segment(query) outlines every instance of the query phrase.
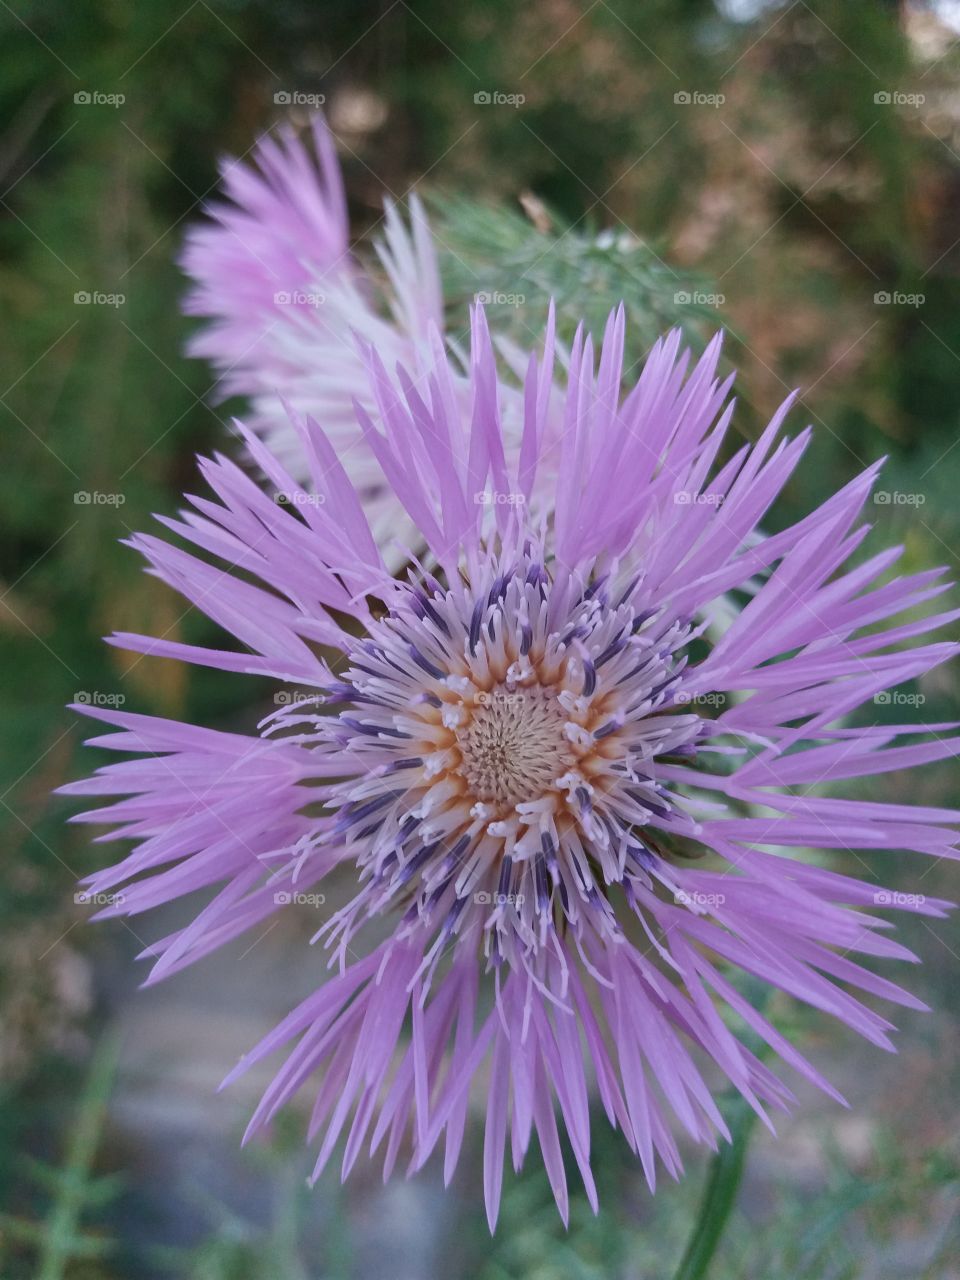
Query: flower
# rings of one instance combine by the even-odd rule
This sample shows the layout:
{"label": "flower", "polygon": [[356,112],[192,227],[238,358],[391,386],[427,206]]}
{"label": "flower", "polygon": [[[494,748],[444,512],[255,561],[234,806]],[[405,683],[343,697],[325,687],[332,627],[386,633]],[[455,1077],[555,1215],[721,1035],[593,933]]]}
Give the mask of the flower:
{"label": "flower", "polygon": [[189,353],[209,360],[220,372],[216,385],[225,397],[237,394],[250,400],[247,422],[298,480],[308,476],[308,461],[282,401],[322,421],[353,482],[361,492],[379,543],[397,537],[410,541],[414,531],[363,440],[352,405],[356,397],[368,402],[368,383],[358,343],[374,345],[391,368],[398,362],[416,368],[423,362],[429,325],[443,328],[443,304],[436,255],[423,205],[412,195],[409,231],[393,203],[387,200],[377,252],[387,280],[380,282],[349,253],[347,208],[341,172],[330,133],[318,112],[311,120],[312,149],[288,124],[275,139],[265,135],[253,148],[253,166],[229,159],[221,165],[226,198],[208,206],[209,221],[189,229],[180,263],[195,284],[184,302],[186,313],[211,321],[189,341]]}
{"label": "flower", "polygon": [[[860,993],[920,1009],[920,1001],[853,958],[912,959],[876,906],[941,917],[950,903],[879,890],[864,856],[865,879],[837,874],[803,851],[909,849],[935,857],[954,857],[958,811],[843,797],[843,783],[957,755],[960,743],[943,724],[849,724],[849,713],[956,653],[952,642],[896,648],[960,616],[960,609],[898,623],[892,619],[943,592],[942,570],[889,578],[897,549],[846,567],[867,529],[856,524],[879,468],[874,464],[801,521],[767,538],[757,528],[800,460],[809,436],[782,437],[788,400],[759,438],[717,463],[734,408],[716,374],[719,337],[689,373],[676,332],[655,346],[636,385],[621,399],[624,311],[610,317],[597,363],[590,337],[574,341],[560,435],[548,433],[552,341],[527,372],[520,446],[504,441],[496,366],[482,310],[473,313],[469,402],[465,407],[441,352],[419,378],[365,351],[373,409],[355,406],[362,435],[430,555],[427,569],[411,554],[405,578],[388,572],[357,491],[326,434],[311,420],[291,415],[311,472],[305,488],[242,426],[251,454],[287,501],[281,506],[225,457],[201,463],[216,500],[192,498],[194,511],[164,522],[201,555],[144,535],[132,539],[153,570],[240,641],[241,652],[122,634],[113,641],[135,651],[272,677],[289,688],[256,734],[227,733],[89,705],[77,709],[119,729],[96,742],[137,756],[67,788],[71,794],[124,797],[81,816],[137,843],[132,854],[89,879],[89,893],[123,893],[100,915],[133,914],[192,890],[220,886],[192,923],[157,945],[152,980],[175,972],[337,874],[352,884],[348,902],[324,917],[315,940],[328,950],[332,975],[239,1063],[236,1074],[282,1047],[288,1053],[250,1122],[252,1135],[309,1083],[316,1093],[308,1132],[320,1136],[317,1174],[345,1134],[344,1176],[364,1149],[383,1150],[388,1173],[406,1142],[417,1170],[443,1140],[446,1177],[458,1163],[472,1081],[486,1079],[484,1187],[491,1230],[497,1218],[506,1141],[519,1168],[535,1133],[561,1214],[569,1207],[558,1115],[593,1207],[588,1096],[593,1088],[655,1187],[658,1166],[680,1175],[676,1127],[711,1147],[729,1135],[713,1094],[718,1081],[736,1089],[766,1122],[793,1099],[789,1086],[744,1041],[744,1030],[836,1100],[841,1096],[743,991],[738,972],[827,1013],[884,1049],[892,1026]],[[537,514],[527,501],[543,473],[553,476],[552,516]]]}

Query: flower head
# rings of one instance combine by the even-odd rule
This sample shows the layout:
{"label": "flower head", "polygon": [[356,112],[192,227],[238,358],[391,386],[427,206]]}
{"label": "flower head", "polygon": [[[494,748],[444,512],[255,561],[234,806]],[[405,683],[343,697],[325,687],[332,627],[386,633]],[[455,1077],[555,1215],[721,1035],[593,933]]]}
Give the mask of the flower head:
{"label": "flower head", "polygon": [[264,135],[253,148],[252,163],[226,159],[221,166],[225,198],[207,206],[208,221],[190,228],[180,262],[193,282],[184,310],[209,322],[190,340],[189,353],[209,360],[220,373],[215,385],[222,394],[246,397],[251,407],[245,421],[299,481],[308,475],[308,460],[283,402],[322,422],[352,481],[364,496],[366,510],[380,542],[399,534],[410,541],[415,533],[361,437],[352,400],[369,400],[369,383],[356,339],[374,346],[391,366],[398,361],[417,369],[425,351],[428,326],[443,327],[443,307],[437,260],[424,209],[416,195],[411,196],[409,230],[392,202],[387,200],[376,249],[383,271],[383,280],[366,270],[350,251],[348,215],[341,172],[331,136],[319,113],[313,116],[309,137],[301,137],[287,124],[275,139]]}
{"label": "flower head", "polygon": [[[156,572],[231,633],[245,651],[218,651],[123,634],[115,642],[139,651],[269,676],[300,688],[247,737],[90,707],[80,709],[121,729],[102,743],[149,756],[112,765],[69,791],[125,798],[83,816],[139,843],[127,859],[91,878],[92,891],[124,890],[108,913],[136,912],[193,889],[221,886],[191,925],[157,945],[159,978],[249,929],[336,870],[354,889],[316,934],[336,971],[241,1063],[238,1071],[285,1045],[290,1050],[250,1124],[253,1133],[307,1084],[316,1092],[309,1133],[321,1135],[317,1173],[345,1132],[344,1175],[364,1148],[383,1149],[387,1172],[406,1143],[415,1170],[443,1139],[448,1178],[461,1151],[471,1082],[488,1064],[484,1180],[490,1225],[496,1220],[506,1139],[518,1168],[535,1132],[561,1213],[568,1210],[558,1113],[592,1203],[588,1094],[593,1088],[655,1185],[658,1165],[680,1174],[675,1124],[711,1147],[728,1133],[712,1092],[719,1075],[765,1119],[791,1102],[790,1088],[742,1040],[746,1028],[802,1076],[839,1098],[814,1065],[743,995],[737,972],[789,993],[889,1049],[891,1024],[858,993],[919,1007],[910,995],[853,958],[911,958],[871,908],[888,902],[873,880],[848,878],[803,857],[810,848],[955,854],[956,811],[844,798],[843,782],[958,754],[945,725],[850,725],[848,713],[954,654],[953,643],[902,644],[958,617],[958,611],[893,624],[887,621],[942,592],[941,571],[889,578],[896,550],[845,566],[867,532],[857,522],[878,468],[870,467],[803,520],[768,538],[757,527],[798,463],[809,437],[782,438],[785,404],[758,440],[719,459],[733,408],[717,375],[718,340],[689,372],[676,333],[654,348],[635,387],[621,398],[624,314],[611,316],[598,361],[582,334],[574,343],[560,431],[551,427],[552,343],[527,369],[519,440],[505,437],[496,368],[482,312],[475,312],[468,397],[459,396],[439,345],[423,371],[388,373],[375,351],[365,351],[370,407],[355,405],[359,430],[429,555],[426,569],[411,550],[402,580],[387,571],[356,488],[319,425],[292,415],[311,476],[303,488],[248,430],[249,449],[286,503],[280,505],[226,458],[202,464],[217,501],[202,499],[171,529],[225,569],[150,536],[133,539]],[[950,904],[899,895],[891,905],[936,917]],[[550,503],[530,502],[548,475]]]}

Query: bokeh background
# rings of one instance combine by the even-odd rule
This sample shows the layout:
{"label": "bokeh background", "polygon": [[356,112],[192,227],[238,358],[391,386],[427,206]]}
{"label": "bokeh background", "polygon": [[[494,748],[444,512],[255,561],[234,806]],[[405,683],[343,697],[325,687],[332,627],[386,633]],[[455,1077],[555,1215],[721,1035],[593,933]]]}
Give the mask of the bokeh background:
{"label": "bokeh background", "polygon": [[[305,944],[314,922],[284,915],[284,924],[144,993],[134,955],[178,916],[90,926],[75,881],[104,858],[50,790],[97,763],[64,705],[80,691],[219,726],[250,725],[268,688],[107,649],[99,637],[115,627],[207,642],[213,628],[152,579],[120,541],[194,485],[194,454],[228,441],[211,371],[186,357],[177,249],[216,184],[218,155],[247,153],[258,133],[285,118],[304,124],[311,99],[321,99],[340,151],[360,253],[389,193],[401,199],[414,182],[432,201],[453,317],[479,289],[496,294],[491,320],[521,343],[540,331],[548,292],[595,324],[622,292],[629,298],[635,359],[664,325],[681,322],[695,343],[720,322],[730,330],[726,357],[739,367],[739,430],[753,435],[790,387],[802,388],[793,425],[816,424],[816,443],[777,518],[785,524],[880,455],[888,455],[872,546],[902,540],[907,568],[956,563],[960,524],[960,5],[870,0],[539,0],[263,1],[12,0],[0,3],[0,471],[1,817],[0,936],[0,1277],[48,1280],[250,1280],[667,1277],[677,1268],[707,1171],[705,1154],[690,1152],[688,1179],[650,1197],[620,1140],[595,1127],[602,1217],[575,1199],[570,1233],[563,1232],[537,1164],[507,1183],[500,1231],[491,1243],[482,1218],[477,1135],[448,1194],[434,1165],[409,1184],[361,1167],[342,1191],[334,1169],[309,1193],[298,1115],[259,1147],[238,1149],[257,1079],[219,1096],[213,1090],[234,1059],[316,982],[320,961]],[[925,962],[908,976],[934,1013],[898,1012],[900,1054],[889,1058],[784,1003],[773,1011],[855,1103],[849,1113],[805,1091],[779,1142],[754,1134],[736,1212],[710,1274],[724,1280],[822,1280],[960,1277],[958,1100],[960,943],[949,924],[907,918],[902,936]],[[956,769],[947,763],[909,780],[886,774],[884,796],[956,804]],[[909,891],[957,897],[949,867],[893,859],[877,872]],[[957,671],[905,691],[923,720],[957,715]],[[893,724],[904,709],[888,703],[871,710]]]}

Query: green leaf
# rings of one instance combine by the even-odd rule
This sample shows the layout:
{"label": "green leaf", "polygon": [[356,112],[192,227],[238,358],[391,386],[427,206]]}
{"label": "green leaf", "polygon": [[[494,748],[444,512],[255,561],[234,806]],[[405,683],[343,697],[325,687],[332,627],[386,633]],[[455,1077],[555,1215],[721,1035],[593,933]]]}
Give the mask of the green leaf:
{"label": "green leaf", "polygon": [[745,1101],[739,1100],[731,1108],[730,1128],[732,1142],[721,1147],[712,1158],[696,1224],[674,1280],[702,1280],[707,1274],[736,1201],[742,1177],[748,1146],[757,1117]]}

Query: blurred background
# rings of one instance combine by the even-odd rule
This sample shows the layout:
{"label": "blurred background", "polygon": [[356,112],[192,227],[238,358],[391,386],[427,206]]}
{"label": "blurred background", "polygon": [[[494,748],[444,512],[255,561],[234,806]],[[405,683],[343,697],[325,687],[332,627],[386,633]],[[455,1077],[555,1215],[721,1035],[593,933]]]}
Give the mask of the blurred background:
{"label": "blurred background", "polygon": [[[13,0],[0,4],[0,424],[0,642],[2,646],[0,960],[0,1277],[61,1280],[469,1278],[666,1277],[678,1266],[707,1170],[705,1153],[689,1152],[687,1180],[650,1197],[620,1138],[595,1126],[601,1218],[575,1198],[570,1233],[563,1232],[537,1161],[507,1184],[500,1231],[491,1243],[482,1216],[477,1135],[447,1194],[437,1168],[382,1188],[377,1168],[359,1168],[341,1191],[334,1167],[312,1193],[298,1114],[259,1147],[238,1148],[258,1079],[216,1096],[224,1072],[318,979],[309,919],[249,940],[144,993],[135,954],[177,924],[178,912],[90,927],[75,882],[104,859],[49,792],[99,762],[63,705],[85,690],[126,707],[224,726],[250,726],[270,691],[217,673],[122,655],[99,640],[115,627],[210,643],[214,628],[149,577],[120,541],[194,487],[194,454],[224,443],[226,407],[212,403],[213,373],[181,353],[191,328],[178,309],[186,285],[174,262],[186,230],[216,187],[219,155],[247,153],[258,133],[321,102],[338,143],[359,251],[390,193],[401,199],[414,182],[431,201],[455,323],[475,291],[492,293],[491,321],[522,343],[541,331],[548,293],[595,324],[624,293],[636,359],[662,327],[681,322],[696,345],[718,323],[730,329],[726,358],[738,366],[739,430],[753,436],[789,388],[802,388],[792,425],[816,424],[816,442],[776,519],[786,524],[877,457],[888,455],[871,547],[902,540],[907,569],[957,563],[960,503],[960,5],[867,0],[548,0],[269,2]],[[723,1280],[946,1279],[959,1276],[960,943],[948,923],[905,920],[901,935],[925,962],[908,977],[935,1012],[898,1011],[900,1055],[889,1058],[784,1002],[774,1013],[855,1104],[848,1113],[804,1090],[778,1142],[757,1133],[749,1150],[739,1204],[710,1274]],[[883,797],[956,804],[956,768],[946,764],[909,779],[886,774]],[[906,890],[956,897],[947,867],[894,860],[881,875]],[[936,673],[908,695],[929,722],[957,715],[957,673]],[[874,719],[903,720],[903,707],[877,705]]]}

